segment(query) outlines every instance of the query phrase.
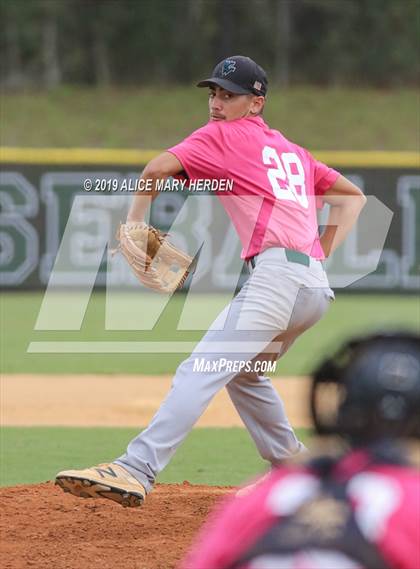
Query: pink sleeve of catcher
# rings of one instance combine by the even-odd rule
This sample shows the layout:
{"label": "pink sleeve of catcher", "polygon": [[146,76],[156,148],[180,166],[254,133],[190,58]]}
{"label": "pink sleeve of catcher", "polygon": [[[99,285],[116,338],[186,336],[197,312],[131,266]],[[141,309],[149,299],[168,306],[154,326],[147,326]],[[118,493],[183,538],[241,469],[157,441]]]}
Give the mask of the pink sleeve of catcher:
{"label": "pink sleeve of catcher", "polygon": [[279,469],[274,473],[269,475],[263,482],[240,497],[233,494],[218,504],[205,523],[190,551],[178,569],[215,569],[227,567],[240,557],[244,551],[248,547],[273,523],[274,517],[271,511],[266,506],[267,497],[273,486],[288,471]]}

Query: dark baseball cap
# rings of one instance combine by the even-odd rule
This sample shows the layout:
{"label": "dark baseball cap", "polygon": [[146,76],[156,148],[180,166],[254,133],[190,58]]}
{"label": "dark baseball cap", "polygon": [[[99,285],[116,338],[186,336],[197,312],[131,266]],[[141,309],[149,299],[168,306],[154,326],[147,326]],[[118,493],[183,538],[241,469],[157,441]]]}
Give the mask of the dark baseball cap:
{"label": "dark baseball cap", "polygon": [[249,57],[239,55],[226,58],[218,63],[214,69],[211,77],[197,83],[197,87],[207,87],[216,85],[235,94],[253,94],[262,96],[266,95],[268,87],[268,81],[265,71],[255,62]]}

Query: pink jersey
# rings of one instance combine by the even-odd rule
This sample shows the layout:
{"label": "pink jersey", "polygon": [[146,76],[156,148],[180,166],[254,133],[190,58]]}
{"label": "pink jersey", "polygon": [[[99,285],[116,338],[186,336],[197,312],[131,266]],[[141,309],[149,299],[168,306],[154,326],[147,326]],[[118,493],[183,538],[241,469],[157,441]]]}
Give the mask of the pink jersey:
{"label": "pink jersey", "polygon": [[231,121],[212,121],[194,132],[179,144],[169,149],[180,161],[190,180],[206,179],[233,180],[233,189],[229,192],[218,192],[217,194],[236,229],[242,244],[242,258],[249,258],[270,247],[284,247],[304,253],[318,259],[325,259],[319,239],[316,211],[320,201],[315,196],[322,196],[337,180],[339,173],[313,158],[307,150],[289,141],[278,131],[269,128],[261,117],[249,117]]}
{"label": "pink jersey", "polygon": [[[357,525],[367,541],[376,544],[380,555],[390,569],[412,569],[420,567],[420,482],[419,471],[413,467],[387,464],[366,465],[365,455],[359,451],[348,455],[336,468],[336,479],[350,480],[345,491],[354,511]],[[320,493],[319,478],[308,468],[294,466],[277,469],[266,479],[248,493],[239,497],[231,496],[215,510],[202,529],[194,547],[182,564],[180,569],[227,569],[280,518],[280,531],[282,517],[292,514],[304,503]],[[267,564],[254,562],[253,568],[282,566],[289,569],[325,569],[326,565],[335,569],[364,568],[363,564],[337,551],[308,550],[276,559],[277,563]],[[321,524],[319,512],[315,519]]]}

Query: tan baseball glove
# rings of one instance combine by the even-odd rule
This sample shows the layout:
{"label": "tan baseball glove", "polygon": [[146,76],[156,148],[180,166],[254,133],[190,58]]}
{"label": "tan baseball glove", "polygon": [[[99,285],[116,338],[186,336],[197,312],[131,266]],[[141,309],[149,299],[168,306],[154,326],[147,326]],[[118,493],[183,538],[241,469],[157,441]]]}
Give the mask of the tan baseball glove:
{"label": "tan baseball glove", "polygon": [[119,249],[126,259],[140,282],[149,288],[166,293],[172,293],[183,285],[190,271],[193,258],[178,249],[167,240],[167,235],[144,222],[129,222],[120,226],[117,235],[119,242]]}

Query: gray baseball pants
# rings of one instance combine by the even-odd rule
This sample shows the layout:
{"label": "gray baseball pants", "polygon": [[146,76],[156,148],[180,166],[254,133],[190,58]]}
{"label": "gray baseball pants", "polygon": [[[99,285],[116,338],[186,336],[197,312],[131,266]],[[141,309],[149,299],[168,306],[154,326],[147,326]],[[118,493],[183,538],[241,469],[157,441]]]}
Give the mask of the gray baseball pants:
{"label": "gray baseball pants", "polygon": [[[273,465],[301,451],[305,447],[298,440],[286,416],[282,401],[269,379],[253,371],[235,371],[234,362],[271,360],[281,358],[298,336],[317,322],[327,310],[330,302],[334,298],[321,262],[311,259],[309,266],[287,260],[285,249],[271,247],[255,258],[256,264],[249,278],[239,293],[217,318],[193,352],[177,369],[171,389],[147,428],[129,443],[126,453],[115,461],[131,473],[150,492],[157,476],[165,467],[217,392],[225,386],[233,403],[256,445],[261,456]],[[232,361],[231,370],[228,365],[214,371],[197,371],[197,361],[203,359],[210,362]]]}

